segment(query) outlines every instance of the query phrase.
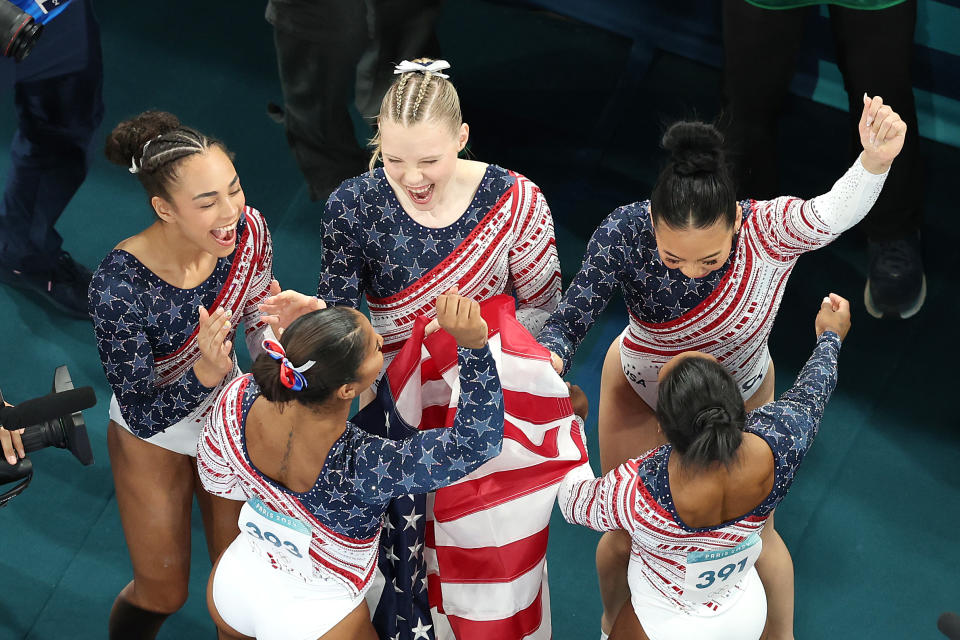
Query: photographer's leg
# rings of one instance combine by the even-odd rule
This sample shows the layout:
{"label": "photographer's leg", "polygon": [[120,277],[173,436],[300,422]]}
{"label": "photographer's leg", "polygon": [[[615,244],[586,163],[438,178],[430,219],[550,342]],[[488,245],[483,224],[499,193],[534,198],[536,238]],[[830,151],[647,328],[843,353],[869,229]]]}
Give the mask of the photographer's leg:
{"label": "photographer's leg", "polygon": [[133,568],[134,578],[119,594],[111,612],[109,638],[114,639],[134,640],[154,638],[166,616],[178,610],[187,599],[190,558],[190,521],[194,483],[194,469],[190,458],[151,444],[134,436],[111,421],[108,430],[108,447],[114,478],[118,507]]}

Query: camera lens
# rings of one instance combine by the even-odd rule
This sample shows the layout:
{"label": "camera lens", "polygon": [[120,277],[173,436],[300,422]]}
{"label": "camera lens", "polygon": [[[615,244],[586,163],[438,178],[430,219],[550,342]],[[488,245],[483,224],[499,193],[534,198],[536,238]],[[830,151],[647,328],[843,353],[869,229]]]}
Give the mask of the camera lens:
{"label": "camera lens", "polygon": [[4,56],[12,58],[18,62],[24,59],[30,52],[43,29],[42,25],[34,21],[32,17],[21,10],[15,5],[5,0],[0,0],[0,51]]}

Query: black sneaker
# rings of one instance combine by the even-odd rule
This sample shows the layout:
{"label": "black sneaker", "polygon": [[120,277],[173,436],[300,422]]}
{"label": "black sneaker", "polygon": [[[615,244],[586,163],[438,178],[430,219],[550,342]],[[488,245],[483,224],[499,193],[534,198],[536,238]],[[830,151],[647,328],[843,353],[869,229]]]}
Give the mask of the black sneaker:
{"label": "black sneaker", "polygon": [[51,269],[39,272],[28,272],[0,265],[0,282],[42,294],[46,300],[62,311],[76,318],[89,319],[87,302],[88,290],[92,274],[90,270],[73,260],[69,253],[62,250]]}
{"label": "black sneaker", "polygon": [[912,317],[921,309],[926,297],[926,281],[922,263],[920,234],[886,241],[868,241],[869,255],[869,272],[864,294],[864,302],[869,313],[876,318],[889,317],[906,319]]}

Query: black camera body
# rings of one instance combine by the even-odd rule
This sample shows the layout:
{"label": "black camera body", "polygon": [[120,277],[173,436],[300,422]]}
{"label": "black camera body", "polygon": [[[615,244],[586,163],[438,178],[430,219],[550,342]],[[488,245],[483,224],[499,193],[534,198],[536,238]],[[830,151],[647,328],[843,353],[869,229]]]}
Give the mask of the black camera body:
{"label": "black camera body", "polygon": [[[94,459],[81,410],[93,406],[96,400],[92,390],[88,387],[75,390],[69,371],[65,365],[58,367],[55,371],[51,395],[27,401],[18,407],[3,407],[4,413],[0,413],[0,426],[8,427],[4,422],[10,422],[10,428],[24,428],[21,438],[26,453],[33,452],[50,446],[67,449],[85,466],[93,464]],[[20,481],[13,488],[0,494],[0,507],[27,488],[32,478],[34,466],[27,456],[12,466],[0,457],[0,485]],[[36,424],[23,425],[19,422],[26,416],[41,416]],[[19,415],[14,415],[14,410],[23,408]],[[2,393],[0,393],[0,407],[3,401]]]}

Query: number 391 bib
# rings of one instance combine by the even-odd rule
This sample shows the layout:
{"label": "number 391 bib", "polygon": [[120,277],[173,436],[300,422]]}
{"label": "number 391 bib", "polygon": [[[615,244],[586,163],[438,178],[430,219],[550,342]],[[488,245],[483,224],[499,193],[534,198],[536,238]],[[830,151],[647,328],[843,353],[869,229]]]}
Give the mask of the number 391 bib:
{"label": "number 391 bib", "polygon": [[270,559],[274,566],[285,572],[310,580],[313,576],[313,568],[309,553],[312,536],[310,527],[298,519],[280,514],[268,508],[260,499],[250,498],[242,508],[238,522],[241,533],[249,542],[257,553]]}
{"label": "number 391 bib", "polygon": [[737,583],[754,564],[762,549],[762,541],[758,534],[754,533],[734,548],[719,550],[691,552],[687,554],[683,599],[699,603],[707,602],[719,591]]}

